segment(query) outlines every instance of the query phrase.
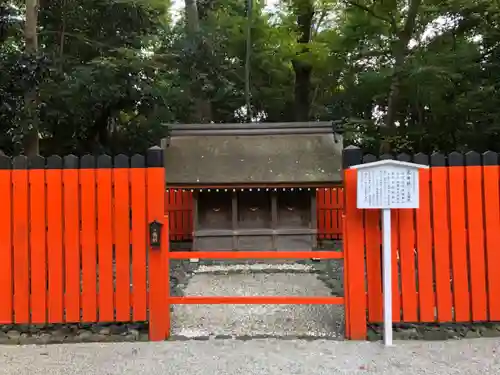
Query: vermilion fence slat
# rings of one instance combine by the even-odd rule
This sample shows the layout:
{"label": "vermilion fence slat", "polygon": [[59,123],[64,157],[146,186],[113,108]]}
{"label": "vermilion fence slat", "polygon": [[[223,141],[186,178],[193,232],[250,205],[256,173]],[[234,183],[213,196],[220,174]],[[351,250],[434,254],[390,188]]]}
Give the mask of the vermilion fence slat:
{"label": "vermilion fence slat", "polygon": [[97,181],[97,208],[98,217],[97,222],[98,226],[97,230],[98,246],[98,288],[99,322],[109,322],[114,320],[114,291],[113,268],[113,229],[112,218],[113,214],[112,203],[112,179],[111,158],[108,156],[101,156],[98,158]]}
{"label": "vermilion fence slat", "polygon": [[418,322],[418,302],[416,282],[416,270],[415,266],[416,252],[416,248],[414,220],[415,210],[404,209],[399,211],[400,251],[401,280],[402,312],[402,319],[406,322]]}
{"label": "vermilion fence slat", "polygon": [[467,207],[468,221],[470,273],[472,308],[472,319],[476,321],[482,321],[487,320],[487,312],[486,277],[484,238],[483,228],[484,228],[482,191],[482,166],[466,166]]}
{"label": "vermilion fence slat", "polygon": [[147,320],[147,279],[146,268],[147,250],[146,245],[147,241],[146,234],[146,207],[147,203],[146,198],[146,173],[144,156],[136,155],[131,159],[132,167],[130,171],[131,195],[131,225],[132,231],[131,235],[132,251],[132,308],[133,320],[138,321],[143,321]]}
{"label": "vermilion fence slat", "polygon": [[434,167],[431,169],[432,183],[432,200],[433,222],[434,248],[434,255],[436,282],[437,316],[439,322],[448,322],[453,320],[452,311],[451,276],[450,271],[450,250],[448,212],[448,190],[447,171],[446,167]]}
{"label": "vermilion fence slat", "polygon": [[[450,216],[452,273],[455,319],[456,322],[466,322],[470,320],[470,299],[468,269],[467,242],[467,237],[465,212],[465,172],[463,166],[456,166],[448,168],[450,203]],[[463,156],[461,165],[463,165]],[[462,157],[459,153],[458,157]]]}
{"label": "vermilion fence slat", "polygon": [[399,210],[391,210],[391,234],[392,256],[392,290],[393,296],[392,300],[393,318],[393,322],[401,322],[401,297],[400,282],[399,259],[400,255],[399,230]]}
{"label": "vermilion fence slat", "polygon": [[500,177],[498,165],[489,165],[484,167],[483,173],[484,185],[484,191],[486,230],[486,256],[487,264],[488,288],[489,320],[494,321],[500,321],[500,299],[498,296],[498,292],[500,284],[500,272],[498,272],[498,266],[500,263],[500,251],[497,250],[500,243],[500,211],[499,184]]}
{"label": "vermilion fence slat", "polygon": [[417,249],[418,284],[419,300],[419,318],[421,322],[433,322],[435,318],[434,308],[435,304],[433,281],[434,280],[433,273],[432,233],[431,222],[431,207],[429,183],[430,175],[430,171],[426,169],[419,171],[419,190],[420,200],[419,209],[416,210],[416,227]]}
{"label": "vermilion fence slat", "polygon": [[332,226],[332,215],[331,208],[333,201],[333,193],[332,189],[324,189],[325,197],[325,206],[322,207],[324,216],[325,218],[325,226],[323,229],[323,233],[325,233],[325,237],[326,239],[330,239],[333,237],[331,232]]}
{"label": "vermilion fence slat", "polygon": [[64,158],[65,169],[63,171],[63,190],[64,198],[63,202],[64,242],[65,282],[65,309],[66,313],[65,318],[66,322],[76,323],[80,321],[80,242],[79,238],[80,232],[79,195],[79,182],[78,159],[73,156],[68,156]]}
{"label": "vermilion fence slat", "polygon": [[64,292],[64,285],[63,272],[64,268],[63,253],[63,230],[62,225],[63,221],[62,210],[62,199],[63,195],[62,188],[62,158],[55,156],[47,158],[46,183],[47,181],[47,215],[48,221],[47,244],[48,270],[48,317],[49,323],[60,323],[64,321],[64,304],[63,300]]}
{"label": "vermilion fence slat", "polygon": [[348,170],[344,172],[346,194],[345,207],[347,217],[345,226],[346,236],[349,236],[348,247],[345,260],[348,271],[346,282],[346,288],[347,298],[349,306],[347,310],[349,314],[348,320],[349,322],[350,338],[357,340],[365,339],[367,334],[366,319],[366,311],[367,305],[365,281],[365,244],[363,218],[363,210],[357,209],[356,202],[356,192],[357,176],[355,170]]}
{"label": "vermilion fence slat", "polygon": [[12,180],[10,160],[8,158],[0,156],[0,195],[3,201],[2,206],[2,213],[0,216],[0,302],[0,324],[10,324],[13,320],[13,295],[12,242]]}
{"label": "vermilion fence slat", "polygon": [[318,189],[316,192],[317,209],[316,207],[317,215],[318,237],[319,239],[323,239],[327,238],[325,233],[326,229],[326,213],[324,209],[326,202],[326,191],[323,189]]}
{"label": "vermilion fence slat", "polygon": [[31,273],[31,322],[35,324],[42,324],[47,322],[47,266],[46,243],[46,198],[45,175],[45,160],[40,157],[40,169],[33,169],[29,171],[30,196],[30,251]]}
{"label": "vermilion fence slat", "polygon": [[[149,317],[150,327],[150,339],[154,341],[163,340],[168,336],[167,330],[169,319],[169,312],[167,308],[167,297],[166,290],[169,280],[165,278],[168,271],[166,264],[165,246],[169,244],[164,244],[161,249],[152,249],[149,243],[148,261],[149,273],[149,302],[148,306],[150,311]],[[151,223],[155,221],[162,223],[164,222],[163,200],[164,194],[165,173],[162,166],[154,167],[155,161],[159,162],[163,159],[161,155],[156,154],[156,150],[150,150],[151,154],[148,154],[147,182],[147,222]]]}
{"label": "vermilion fence slat", "polygon": [[12,173],[13,181],[13,228],[14,272],[14,323],[23,324],[29,323],[30,319],[30,310],[29,297],[30,291],[29,268],[29,252],[28,243],[29,233],[28,204],[29,200],[28,187],[28,181],[27,160],[24,156],[15,157],[13,163],[14,169]]}
{"label": "vermilion fence slat", "polygon": [[380,210],[366,210],[365,215],[365,232],[367,279],[368,301],[368,318],[370,322],[380,322],[383,320],[382,289],[382,281],[381,277],[382,273],[381,254],[381,240],[380,217]]}
{"label": "vermilion fence slat", "polygon": [[82,168],[80,172],[81,198],[81,213],[82,229],[81,236],[82,258],[82,320],[85,322],[93,322],[97,321],[97,253],[96,230],[96,175],[94,167],[95,161],[94,157],[90,156],[83,156],[81,163]]}
{"label": "vermilion fence slat", "polygon": [[114,192],[114,228],[116,268],[116,321],[130,321],[131,304],[130,299],[130,214],[129,191],[129,162],[126,156],[121,155],[115,158],[115,168],[113,172]]}
{"label": "vermilion fence slat", "polygon": [[182,211],[183,221],[183,228],[187,228],[187,238],[192,238],[193,224],[192,211],[193,213],[193,196],[188,191],[184,191],[182,197],[183,195],[183,206],[187,208]]}
{"label": "vermilion fence slat", "polygon": [[338,192],[338,206],[337,204],[338,209],[336,210],[336,214],[338,218],[338,228],[337,237],[342,240],[343,230],[343,216],[344,196],[344,189],[342,188],[337,188]]}

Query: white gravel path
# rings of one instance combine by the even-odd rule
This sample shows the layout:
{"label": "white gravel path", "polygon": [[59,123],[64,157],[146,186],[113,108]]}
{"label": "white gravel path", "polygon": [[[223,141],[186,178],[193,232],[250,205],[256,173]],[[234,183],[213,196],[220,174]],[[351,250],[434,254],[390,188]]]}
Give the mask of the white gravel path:
{"label": "white gravel path", "polygon": [[[282,336],[342,338],[344,323],[344,307],[336,305],[174,305],[172,319],[172,335],[177,336],[190,337],[223,336],[284,337]],[[312,273],[312,267],[304,265],[263,265],[209,266],[201,267],[189,281],[184,291],[184,295],[197,296],[329,296],[331,292],[327,286]],[[254,273],[265,269],[267,273]],[[243,273],[234,273],[234,271],[248,271]],[[282,272],[277,274],[272,269]]]}
{"label": "white gravel path", "polygon": [[385,348],[379,343],[316,340],[311,341],[266,339],[245,341],[237,340],[185,341],[154,343],[67,344],[62,345],[13,347],[9,346],[0,347],[0,375],[143,375],[282,375],[301,374],[308,375],[365,374],[408,375],[428,374],[457,375],[495,375],[500,374],[500,339],[486,339],[440,342],[397,342],[395,347]]}

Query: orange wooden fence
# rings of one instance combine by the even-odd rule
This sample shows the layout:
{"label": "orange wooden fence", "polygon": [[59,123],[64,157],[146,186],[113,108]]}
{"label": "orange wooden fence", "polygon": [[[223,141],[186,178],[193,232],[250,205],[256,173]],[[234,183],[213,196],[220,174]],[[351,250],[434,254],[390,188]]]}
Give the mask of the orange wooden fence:
{"label": "orange wooden fence", "polygon": [[28,158],[21,156],[11,159],[0,155],[0,195],[3,201],[0,221],[0,324],[32,324],[54,323],[150,321],[158,336],[164,336],[164,317],[166,274],[163,268],[162,252],[148,250],[147,224],[154,220],[163,221],[164,175],[160,149],[151,149],[145,157],[139,155],[129,158],[121,154],[113,159],[109,156],[85,156],[80,159],[74,156],[44,158],[40,157]]}
{"label": "orange wooden fence", "polygon": [[[500,299],[497,294],[500,283],[500,214],[498,157],[496,153],[479,154],[472,152],[465,155],[457,153],[448,155],[434,154],[429,157],[419,153],[412,158],[417,163],[432,165],[430,169],[420,171],[420,208],[416,210],[393,210],[392,217],[393,289],[393,322],[419,323],[500,321]],[[356,172],[348,169],[345,174],[345,188],[346,200],[344,246],[348,271],[345,282],[349,303],[350,338],[363,340],[366,336],[366,323],[380,323],[383,319],[380,210],[357,210],[356,205]],[[350,165],[377,160],[371,155],[366,155],[362,161],[360,149],[350,149],[345,151],[344,157]],[[399,160],[410,161],[409,155],[399,155]]]}
{"label": "orange wooden fence", "polygon": [[[321,188],[316,191],[317,203],[317,215],[318,239],[342,239],[342,233],[343,188],[339,187],[337,188]],[[190,240],[192,236],[193,224],[192,220],[193,204],[192,194],[190,190],[176,189],[167,189],[165,193],[165,214],[168,214],[170,219],[170,240],[175,241]]]}

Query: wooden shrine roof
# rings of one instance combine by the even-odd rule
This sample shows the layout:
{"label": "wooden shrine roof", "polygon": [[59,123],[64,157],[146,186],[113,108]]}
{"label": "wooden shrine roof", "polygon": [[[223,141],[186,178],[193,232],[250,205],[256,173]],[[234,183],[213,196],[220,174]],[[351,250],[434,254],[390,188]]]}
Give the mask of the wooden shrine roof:
{"label": "wooden shrine roof", "polygon": [[309,185],[331,183],[338,183],[342,181],[342,136],[333,133],[293,134],[272,134],[220,135],[200,135],[186,132],[177,136],[174,131],[170,138],[164,142],[167,186],[210,186],[259,184],[264,185],[282,184],[295,185]]}

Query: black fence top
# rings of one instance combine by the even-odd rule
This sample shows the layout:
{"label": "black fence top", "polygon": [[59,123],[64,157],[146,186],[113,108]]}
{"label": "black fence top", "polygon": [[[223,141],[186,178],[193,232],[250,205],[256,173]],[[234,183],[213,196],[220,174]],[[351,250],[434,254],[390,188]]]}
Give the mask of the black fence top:
{"label": "black fence top", "polygon": [[105,154],[96,156],[92,155],[85,155],[81,157],[73,155],[69,155],[62,157],[57,155],[53,155],[46,158],[39,156],[32,156],[28,157],[21,155],[12,158],[4,155],[0,155],[0,169],[83,169],[136,168],[148,168],[163,167],[163,151],[160,147],[155,146],[147,150],[144,156],[137,154],[130,157],[126,155],[120,154],[113,157]]}
{"label": "black fence top", "polygon": [[390,159],[426,165],[433,167],[456,166],[483,166],[500,165],[499,153],[489,151],[482,153],[471,151],[464,153],[454,151],[448,154],[437,152],[430,154],[419,153],[411,155],[406,153],[401,153],[396,155],[388,154],[383,154],[378,156],[371,154],[364,154],[360,148],[353,146],[348,146],[343,151],[343,168],[346,169],[352,166],[372,162],[379,160],[385,160]]}

